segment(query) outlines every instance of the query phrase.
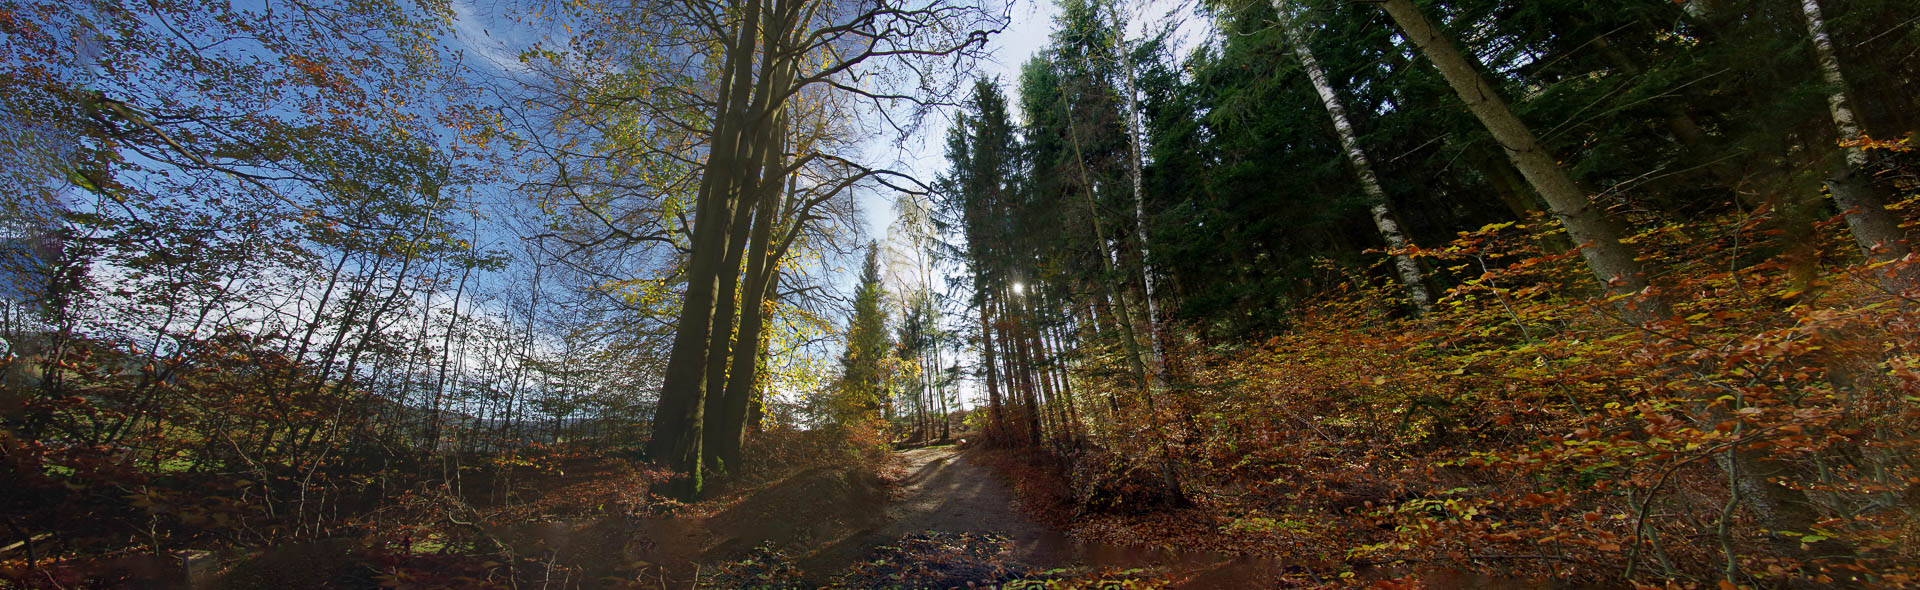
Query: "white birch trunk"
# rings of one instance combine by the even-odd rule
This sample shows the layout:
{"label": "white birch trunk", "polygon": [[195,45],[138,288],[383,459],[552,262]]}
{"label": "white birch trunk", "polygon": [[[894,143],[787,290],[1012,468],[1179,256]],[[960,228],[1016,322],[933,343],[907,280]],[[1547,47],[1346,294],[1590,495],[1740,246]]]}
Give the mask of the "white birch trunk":
{"label": "white birch trunk", "polygon": [[1391,208],[1389,200],[1378,180],[1350,122],[1343,104],[1311,50],[1302,31],[1302,24],[1291,15],[1291,7],[1284,2],[1277,6],[1285,33],[1331,120],[1337,135],[1361,185],[1375,226],[1390,249],[1395,251],[1391,256],[1397,275],[1407,291],[1410,299],[1423,314],[1431,311],[1432,298],[1424,283],[1419,266],[1405,251],[1412,245],[1401,229]]}
{"label": "white birch trunk", "polygon": [[[1891,261],[1904,257],[1909,251],[1905,233],[1899,226],[1899,219],[1885,208],[1884,198],[1875,190],[1865,172],[1869,160],[1865,150],[1856,146],[1845,147],[1845,164],[1837,167],[1826,183],[1835,204],[1842,211],[1856,241],[1875,261]],[[1802,0],[1801,5],[1820,71],[1828,88],[1827,102],[1832,120],[1843,142],[1864,138],[1864,134],[1849,103],[1846,82],[1818,0]],[[1910,287],[1913,280],[1895,280],[1897,287]]]}
{"label": "white birch trunk", "polygon": [[1128,134],[1130,142],[1131,187],[1133,192],[1136,221],[1136,238],[1139,244],[1146,321],[1143,327],[1148,333],[1151,357],[1151,372],[1155,386],[1166,387],[1164,352],[1157,328],[1158,314],[1152,267],[1149,259],[1150,253],[1144,208],[1143,169],[1144,165],[1143,146],[1138,100],[1137,78],[1131,53],[1124,44],[1126,33],[1117,4],[1113,8],[1113,22],[1117,38],[1115,48],[1121,55],[1125,77]]}
{"label": "white birch trunk", "polygon": [[1498,92],[1410,0],[1385,0],[1381,5],[1409,39],[1418,46],[1504,150],[1510,160],[1547,203],[1580,250],[1590,270],[1611,295],[1639,297],[1622,307],[1624,319],[1637,325],[1666,318],[1670,313],[1662,300],[1644,292],[1649,284],[1647,275],[1633,248],[1621,242],[1621,232],[1603,208],[1570,179],[1556,159],[1540,144],[1527,126],[1511,111]]}

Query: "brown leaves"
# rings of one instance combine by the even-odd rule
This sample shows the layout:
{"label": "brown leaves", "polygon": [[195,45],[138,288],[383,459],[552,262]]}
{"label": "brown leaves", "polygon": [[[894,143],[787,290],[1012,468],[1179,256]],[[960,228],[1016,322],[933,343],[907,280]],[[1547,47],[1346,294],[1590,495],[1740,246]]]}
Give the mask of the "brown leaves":
{"label": "brown leaves", "polygon": [[[1676,268],[1661,289],[1697,296],[1649,333],[1625,326],[1606,306],[1579,301],[1563,287],[1582,279],[1576,260],[1537,252],[1533,237],[1498,225],[1467,234],[1447,248],[1417,251],[1462,279],[1432,316],[1414,322],[1376,312],[1393,296],[1356,275],[1301,315],[1296,328],[1248,349],[1173,351],[1192,369],[1173,401],[1201,426],[1181,450],[1203,505],[1236,519],[1274,506],[1345,516],[1314,541],[1330,554],[1373,560],[1429,560],[1505,572],[1548,572],[1613,581],[1630,561],[1643,587],[1659,587],[1655,552],[1694,579],[1716,580],[1727,557],[1718,541],[1698,536],[1723,524],[1740,568],[1779,580],[1806,571],[1795,556],[1780,552],[1741,500],[1733,503],[1721,461],[1735,451],[1777,471],[1770,484],[1811,492],[1874,516],[1821,525],[1822,534],[1882,548],[1891,557],[1863,566],[1890,576],[1910,576],[1920,559],[1911,543],[1866,540],[1903,538],[1916,525],[1910,516],[1873,502],[1874,490],[1909,489],[1920,474],[1893,457],[1920,451],[1920,362],[1920,312],[1882,304],[1869,283],[1830,285],[1816,304],[1782,305],[1773,294],[1789,279],[1778,267],[1758,264],[1729,271],[1725,259],[1736,237],[1656,231],[1638,239]],[[1742,247],[1782,238],[1752,218],[1727,220]],[[1501,561],[1502,553],[1545,559]],[[1819,247],[1847,246],[1835,238]]]}

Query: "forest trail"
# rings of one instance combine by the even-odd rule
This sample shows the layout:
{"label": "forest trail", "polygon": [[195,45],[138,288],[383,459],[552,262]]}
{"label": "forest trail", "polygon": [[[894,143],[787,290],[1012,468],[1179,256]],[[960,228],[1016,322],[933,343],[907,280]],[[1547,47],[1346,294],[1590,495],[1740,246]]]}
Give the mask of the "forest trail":
{"label": "forest trail", "polygon": [[1063,534],[1016,511],[1014,492],[1000,477],[953,446],[938,446],[899,452],[907,475],[899,481],[899,493],[885,503],[885,520],[880,524],[806,557],[801,568],[809,572],[834,572],[873,554],[876,548],[899,541],[903,536],[929,532],[964,534],[997,534],[1011,539],[1011,559],[1026,565],[1042,567],[1053,565],[1062,557]]}
{"label": "forest trail", "polygon": [[1147,546],[1116,546],[1078,541],[1066,533],[1019,512],[1016,493],[1001,476],[969,454],[951,446],[907,450],[898,454],[905,464],[907,474],[899,483],[899,493],[886,503],[884,523],[810,556],[801,566],[805,572],[835,572],[875,555],[878,547],[898,542],[905,536],[931,532],[954,534],[992,534],[1008,538],[1008,551],[1002,558],[1008,566],[1031,573],[1054,571],[1116,571],[1144,568],[1158,571],[1158,580],[1170,588],[1272,587],[1281,582],[1282,564],[1265,558]]}
{"label": "forest trail", "polygon": [[[1016,493],[1000,475],[955,446],[938,446],[898,452],[908,475],[899,481],[899,493],[886,502],[884,523],[811,555],[801,566],[807,572],[839,572],[861,560],[873,558],[878,547],[899,542],[905,536],[931,532],[959,534],[992,534],[1007,537],[1010,551],[1004,557],[1008,564],[1028,572],[1152,570],[1151,579],[1169,589],[1268,588],[1288,584],[1286,573],[1304,571],[1268,556],[1234,555],[1147,545],[1118,546],[1080,541],[1055,528],[1032,519],[1018,510]],[[1516,590],[1541,587],[1538,583],[1520,578],[1465,573],[1446,569],[1424,569],[1419,572],[1428,589]]]}
{"label": "forest trail", "polygon": [[927,531],[958,533],[994,533],[1012,538],[1016,557],[1042,557],[1034,553],[1062,534],[1023,515],[1015,510],[1015,494],[1000,477],[951,446],[907,450],[899,454],[907,463],[907,477],[900,482],[906,495],[888,506],[889,523],[876,533],[894,538],[909,534]]}

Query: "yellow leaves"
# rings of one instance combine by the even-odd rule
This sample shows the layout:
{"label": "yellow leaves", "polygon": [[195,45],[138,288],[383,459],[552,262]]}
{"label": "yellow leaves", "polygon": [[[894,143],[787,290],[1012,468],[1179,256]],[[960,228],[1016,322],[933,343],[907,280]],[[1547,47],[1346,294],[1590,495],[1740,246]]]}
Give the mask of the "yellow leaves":
{"label": "yellow leaves", "polygon": [[669,276],[605,281],[595,286],[597,290],[619,296],[623,302],[636,307],[658,311],[666,311],[665,307],[675,295],[670,289]]}

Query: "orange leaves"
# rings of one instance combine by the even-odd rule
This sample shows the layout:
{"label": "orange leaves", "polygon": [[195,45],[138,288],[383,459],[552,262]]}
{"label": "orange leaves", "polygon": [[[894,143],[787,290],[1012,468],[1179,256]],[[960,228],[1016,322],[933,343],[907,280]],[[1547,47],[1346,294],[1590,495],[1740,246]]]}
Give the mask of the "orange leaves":
{"label": "orange leaves", "polygon": [[[1823,515],[1860,515],[1818,525],[1817,540],[1842,539],[1888,556],[1863,566],[1888,579],[1914,575],[1920,551],[1909,539],[1920,522],[1885,501],[1920,482],[1920,471],[1906,461],[1920,446],[1920,309],[1898,307],[1868,281],[1849,282],[1851,269],[1828,268],[1830,283],[1788,302],[1773,295],[1792,284],[1788,261],[1750,260],[1752,247],[1783,247],[1763,211],[1724,220],[1711,233],[1667,228],[1638,237],[1647,250],[1672,262],[1661,290],[1687,294],[1673,319],[1643,331],[1620,322],[1610,307],[1564,288],[1587,279],[1570,256],[1540,252],[1534,237],[1511,227],[1485,227],[1444,248],[1416,251],[1459,281],[1431,316],[1413,321],[1384,313],[1395,294],[1356,274],[1312,303],[1292,330],[1246,348],[1176,351],[1193,369],[1171,398],[1192,417],[1196,429],[1179,450],[1204,505],[1234,509],[1234,518],[1285,505],[1290,513],[1323,512],[1339,555],[1368,560],[1428,560],[1503,571],[1566,573],[1616,582],[1630,561],[1639,587],[1660,587],[1667,561],[1682,576],[1710,587],[1729,558],[1716,536],[1723,530],[1738,568],[1769,585],[1814,570],[1779,543],[1731,487],[1722,464],[1737,456],[1769,470],[1763,484],[1815,495]],[[1828,261],[1857,255],[1851,244],[1825,236],[1814,247]],[[1486,557],[1503,554],[1539,557],[1523,564]]]}
{"label": "orange leaves", "polygon": [[1574,499],[1566,490],[1548,490],[1543,492],[1531,492],[1527,493],[1517,500],[1511,502],[1514,508],[1532,508],[1562,506],[1566,505]]}
{"label": "orange leaves", "polygon": [[16,36],[28,39],[34,39],[44,34],[32,20],[19,18],[13,10],[0,9],[0,32],[12,36]]}
{"label": "orange leaves", "polygon": [[1869,150],[1881,150],[1899,153],[1914,151],[1911,137],[1903,137],[1897,140],[1878,140],[1863,134],[1856,139],[1842,139],[1837,143],[1844,148],[1857,148]]}
{"label": "orange leaves", "polygon": [[330,67],[326,58],[312,58],[297,54],[291,54],[283,58],[284,62],[304,75],[307,84],[339,94],[358,97],[359,93],[354,84],[348,77]]}

